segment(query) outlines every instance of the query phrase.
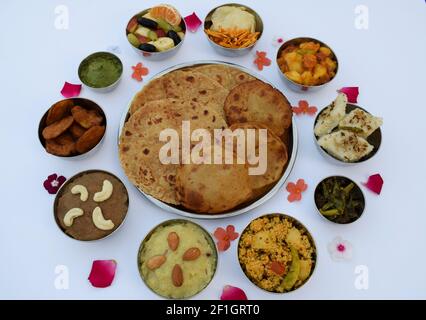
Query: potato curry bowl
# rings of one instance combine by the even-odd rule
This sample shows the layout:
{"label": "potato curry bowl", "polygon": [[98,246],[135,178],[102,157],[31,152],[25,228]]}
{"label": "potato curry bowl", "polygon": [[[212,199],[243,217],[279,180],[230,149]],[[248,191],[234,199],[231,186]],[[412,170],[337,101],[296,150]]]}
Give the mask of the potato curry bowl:
{"label": "potato curry bowl", "polygon": [[288,41],[283,44],[278,51],[277,56],[277,64],[279,68],[281,76],[286,83],[291,88],[305,91],[311,88],[318,88],[330,82],[336,76],[338,69],[338,62],[336,56],[329,46],[317,39],[305,38],[296,38]]}

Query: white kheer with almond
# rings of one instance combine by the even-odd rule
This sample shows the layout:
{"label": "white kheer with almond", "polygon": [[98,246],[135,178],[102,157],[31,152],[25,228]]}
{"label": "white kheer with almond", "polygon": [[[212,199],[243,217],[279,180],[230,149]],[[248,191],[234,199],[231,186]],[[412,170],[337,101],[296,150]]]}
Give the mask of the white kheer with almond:
{"label": "white kheer with almond", "polygon": [[192,223],[186,222],[178,222],[170,225],[158,227],[144,244],[140,253],[140,259],[139,263],[142,275],[147,285],[155,292],[164,297],[177,298],[186,298],[194,295],[206,287],[211,280],[215,272],[217,259],[216,252],[204,230]]}

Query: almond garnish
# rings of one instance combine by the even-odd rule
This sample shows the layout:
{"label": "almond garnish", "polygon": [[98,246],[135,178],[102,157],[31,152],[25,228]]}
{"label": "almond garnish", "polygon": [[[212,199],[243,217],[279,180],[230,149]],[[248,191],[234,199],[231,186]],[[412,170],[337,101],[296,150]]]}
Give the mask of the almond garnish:
{"label": "almond garnish", "polygon": [[163,255],[158,255],[151,257],[147,262],[147,266],[150,270],[154,270],[160,267],[166,261],[166,257]]}
{"label": "almond garnish", "polygon": [[191,261],[196,259],[200,256],[201,252],[199,248],[193,247],[185,251],[185,252],[182,259],[185,261]]}
{"label": "almond garnish", "polygon": [[179,287],[182,286],[183,282],[183,273],[181,268],[179,264],[177,264],[173,267],[172,274],[172,280],[173,284],[175,287]]}
{"label": "almond garnish", "polygon": [[170,232],[167,239],[169,247],[172,251],[175,251],[177,248],[179,244],[180,240],[178,234],[175,232]]}

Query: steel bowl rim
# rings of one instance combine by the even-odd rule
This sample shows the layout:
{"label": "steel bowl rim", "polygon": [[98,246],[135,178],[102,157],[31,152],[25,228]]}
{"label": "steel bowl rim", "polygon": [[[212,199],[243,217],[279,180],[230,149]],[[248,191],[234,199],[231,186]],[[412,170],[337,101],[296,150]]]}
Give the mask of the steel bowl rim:
{"label": "steel bowl rim", "polygon": [[217,48],[224,49],[231,52],[235,52],[235,53],[243,51],[247,51],[251,49],[255,46],[262,36],[263,35],[264,27],[263,21],[260,15],[255,10],[250,7],[249,6],[237,3],[226,3],[218,6],[210,10],[208,13],[205,17],[203,23],[203,28],[204,28],[208,18],[213,14],[215,10],[221,7],[226,6],[239,6],[249,10],[247,11],[253,14],[254,14],[255,18],[259,20],[261,24],[260,32],[259,36],[256,41],[249,46],[248,47],[240,48],[229,48],[222,46],[218,44],[212,40],[210,38],[205,31],[206,30],[203,30],[205,35],[211,44],[217,47]]}
{"label": "steel bowl rim", "polygon": [[[170,299],[183,300],[192,298],[196,296],[206,289],[211,284],[213,280],[216,275],[219,264],[219,255],[214,241],[211,235],[204,227],[197,223],[193,221],[181,218],[175,218],[173,219],[169,219],[162,222],[150,229],[143,239],[142,239],[138,248],[137,259],[137,267],[139,275],[142,281],[148,289],[159,297],[166,299]],[[213,274],[206,286],[199,291],[192,295],[187,297],[177,298],[171,298],[160,294],[150,287],[146,282],[145,278],[142,274],[140,266],[140,256],[143,248],[145,244],[150,238],[155,231],[160,227],[166,226],[180,223],[190,223],[196,226],[202,230],[210,243],[210,244],[214,251],[215,257],[215,266]]]}
{"label": "steel bowl rim", "polygon": [[[316,186],[314,190],[313,196],[313,200],[316,210],[316,211],[322,218],[330,223],[340,225],[349,225],[353,224],[361,219],[364,215],[367,204],[365,194],[360,186],[352,179],[346,176],[342,175],[328,175],[330,176],[326,176],[319,181]],[[364,206],[362,211],[358,218],[353,221],[346,223],[341,223],[333,221],[327,218],[323,215],[320,212],[315,200],[315,196],[318,189],[321,183],[330,178],[343,178],[348,180],[353,183],[360,190],[363,200],[363,204]]]}
{"label": "steel bowl rim", "polygon": [[153,57],[157,56],[157,57],[163,54],[172,52],[180,48],[186,38],[187,34],[187,26],[185,21],[183,17],[177,9],[176,9],[181,17],[182,18],[182,22],[180,23],[183,23],[185,27],[185,35],[178,44],[172,48],[165,51],[151,52],[145,51],[138,48],[132,45],[127,38],[127,33],[128,35],[127,28],[127,24],[135,17],[149,12],[149,11],[152,7],[145,9],[135,14],[131,17],[126,25],[125,32],[126,40],[128,44],[138,52],[141,54],[148,54]]}
{"label": "steel bowl rim", "polygon": [[[339,61],[335,52],[328,44],[318,39],[306,36],[302,36],[300,37],[296,37],[288,40],[283,43],[278,49],[276,56],[275,62],[278,68],[279,73],[289,82],[295,86],[305,90],[312,89],[317,89],[331,83],[337,76],[339,69]],[[290,44],[292,42],[297,41],[300,40],[314,41],[318,42],[321,45],[329,48],[334,56],[334,57],[336,61],[336,68],[335,75],[328,81],[322,84],[318,85],[305,85],[295,82],[287,77],[282,71],[278,63],[278,59],[281,52],[284,48],[286,46]]]}
{"label": "steel bowl rim", "polygon": [[[151,203],[162,209],[188,218],[212,220],[233,217],[247,212],[263,204],[276,194],[281,187],[282,187],[289,176],[294,166],[297,157],[298,147],[298,136],[296,122],[293,114],[292,121],[292,133],[293,139],[292,154],[284,171],[281,177],[269,191],[260,198],[243,208],[233,211],[221,214],[200,214],[184,211],[157,199],[147,194],[135,186]],[[212,64],[227,65],[241,70],[270,85],[274,88],[278,90],[286,97],[278,88],[269,81],[258,75],[254,72],[247,68],[234,63],[215,60],[200,60],[192,62],[179,64],[168,68],[158,73],[149,80],[151,81],[173,71],[193,66],[198,66],[206,64]],[[133,98],[129,102],[122,115],[118,129],[117,144],[119,146],[120,137],[126,121]],[[144,84],[145,86],[149,81]]]}
{"label": "steel bowl rim", "polygon": [[[48,108],[41,118],[39,122],[38,129],[38,133],[39,141],[42,147],[47,154],[56,157],[63,159],[74,160],[85,158],[87,156],[94,153],[95,151],[99,149],[105,138],[107,129],[107,123],[108,123],[106,114],[102,107],[96,102],[90,99],[82,97],[74,97],[62,99],[57,101]],[[96,145],[91,149],[84,153],[68,156],[62,156],[48,153],[44,144],[46,140],[43,138],[41,133],[45,126],[45,121],[49,111],[56,103],[67,100],[77,100],[79,99],[84,100],[94,104],[101,112],[103,117],[105,121],[105,131],[102,137]]]}
{"label": "steel bowl rim", "polygon": [[[105,91],[112,90],[120,81],[122,77],[124,68],[123,64],[121,60],[118,56],[113,53],[106,51],[98,51],[93,53],[92,53],[85,57],[80,63],[78,69],[78,76],[80,81],[87,87],[95,91]],[[121,71],[119,76],[116,81],[115,81],[111,84],[105,87],[94,87],[89,85],[85,82],[82,79],[80,74],[83,63],[87,61],[89,59],[93,57],[99,55],[107,55],[111,56],[119,62],[121,66]]]}
{"label": "steel bowl rim", "polygon": [[[241,270],[247,279],[254,287],[263,291],[270,294],[277,295],[289,294],[294,292],[300,289],[306,285],[312,279],[317,268],[319,257],[317,246],[314,238],[310,230],[298,219],[294,217],[284,213],[278,212],[273,213],[267,213],[257,217],[253,218],[244,228],[239,237],[237,246],[237,260]],[[252,221],[260,218],[267,217],[272,217],[274,216],[281,216],[296,221],[300,225],[306,230],[314,248],[315,256],[315,263],[314,268],[311,272],[309,278],[300,286],[290,291],[282,292],[283,293],[277,292],[269,291],[258,286],[250,279],[244,271],[242,266],[240,262],[239,253],[239,245],[243,234],[250,225]]]}
{"label": "steel bowl rim", "polygon": [[[346,162],[337,158],[330,154],[323,148],[319,145],[318,140],[319,139],[315,134],[315,133],[314,129],[319,117],[325,110],[327,108],[331,105],[329,103],[328,105],[321,109],[316,116],[313,123],[313,135],[315,142],[316,145],[319,149],[320,153],[328,159],[341,165],[350,166],[351,166],[368,162],[370,160],[376,156],[380,150],[382,144],[383,138],[381,127],[380,127],[375,130],[379,130],[380,136],[380,142],[373,155],[369,157],[368,158],[368,154],[365,159],[361,159],[357,161],[353,162]],[[372,115],[369,111],[358,105],[353,103],[347,103],[347,105],[350,105],[354,107],[354,108],[358,108],[371,115]],[[345,110],[345,114],[347,114],[346,112]]]}
{"label": "steel bowl rim", "polygon": [[[55,223],[63,235],[67,238],[72,239],[79,242],[90,243],[96,242],[107,238],[116,233],[117,230],[121,228],[125,221],[127,217],[129,209],[130,203],[130,199],[129,194],[127,188],[123,182],[119,177],[112,173],[108,171],[101,169],[89,169],[77,173],[72,176],[66,180],[58,190],[55,196],[55,199],[53,203],[53,215]],[[62,192],[68,184],[69,184],[75,179],[79,177],[84,174],[99,173],[99,172],[104,173],[110,175],[118,180],[124,187],[127,197],[127,209],[121,222],[117,227],[117,228],[110,233],[103,237],[97,239],[87,240],[83,240],[75,238],[69,235],[63,230],[58,221],[57,214],[57,205],[59,200],[59,196],[63,194],[60,192]]]}

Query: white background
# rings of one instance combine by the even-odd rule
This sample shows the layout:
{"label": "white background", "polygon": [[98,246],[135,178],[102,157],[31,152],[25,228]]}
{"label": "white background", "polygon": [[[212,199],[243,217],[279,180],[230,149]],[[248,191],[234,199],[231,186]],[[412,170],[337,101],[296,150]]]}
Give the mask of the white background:
{"label": "white background", "polygon": [[[184,45],[175,57],[161,62],[145,61],[135,53],[127,42],[124,31],[127,22],[134,13],[153,5],[157,1],[66,1],[2,1],[0,5],[1,120],[1,146],[0,298],[107,299],[156,299],[140,279],[136,265],[136,254],[140,242],[151,228],[162,221],[178,217],[152,205],[128,182],[119,164],[116,143],[119,120],[129,100],[153,75],[165,68],[180,63],[203,59],[222,59],[254,69],[252,53],[239,59],[217,56],[210,47],[201,28],[195,35],[188,33]],[[243,1],[261,15],[265,24],[264,34],[256,48],[267,51],[274,64],[259,73],[281,89],[294,105],[302,98],[321,108],[334,99],[337,89],[344,86],[360,86],[359,104],[374,114],[384,118],[382,148],[370,162],[349,168],[328,163],[318,152],[312,138],[313,117],[306,116],[296,117],[300,140],[298,157],[289,181],[305,178],[309,186],[300,203],[288,203],[284,187],[267,203],[248,213],[235,218],[198,222],[212,233],[216,227],[234,224],[239,232],[254,218],[264,213],[285,212],[301,220],[310,230],[316,240],[319,258],[316,270],[310,282],[295,292],[283,295],[269,294],[251,284],[240,269],[236,255],[236,241],[226,253],[221,253],[218,271],[212,283],[196,298],[205,299],[218,299],[224,285],[229,284],[243,288],[250,299],[320,299],[426,298],[426,224],[425,191],[426,180],[424,126],[426,113],[424,104],[426,5],[424,0],[392,1]],[[123,79],[116,91],[100,95],[84,88],[80,96],[92,99],[104,107],[108,120],[106,142],[96,154],[86,160],[68,161],[48,155],[38,142],[37,129],[40,118],[50,105],[61,98],[60,92],[64,81],[78,83],[77,68],[80,61],[90,53],[107,49],[111,45],[119,46],[124,67]],[[126,222],[118,232],[105,240],[89,243],[75,241],[61,234],[53,220],[52,209],[54,198],[44,190],[42,183],[48,175],[55,172],[69,177],[80,171],[93,168],[109,170],[121,178],[129,190],[130,208]],[[281,35],[286,39],[298,36],[312,36],[329,44],[338,56],[340,64],[339,74],[333,83],[316,93],[299,94],[288,90],[279,78],[274,58],[277,49],[271,45],[273,35]],[[342,173],[360,183],[373,173],[381,173],[385,182],[382,194],[377,196],[365,189],[367,208],[362,219],[351,225],[336,225],[323,220],[314,210],[313,189],[323,176]],[[105,289],[94,289],[86,279],[94,259],[115,259],[119,263],[113,286]],[[355,249],[352,261],[339,263],[332,261],[327,251],[327,245],[337,234],[350,241]],[[171,1],[185,16],[195,11],[202,20],[210,9],[223,1]],[[69,290],[57,290],[54,286],[56,265],[65,265],[69,267],[70,285]],[[356,265],[367,265],[369,272],[369,290],[357,290],[354,285]],[[55,30],[55,7],[62,4],[69,8],[69,30]],[[355,29],[355,6],[366,4],[369,10],[369,30]],[[131,78],[131,66],[142,60],[151,71],[142,84]]]}

